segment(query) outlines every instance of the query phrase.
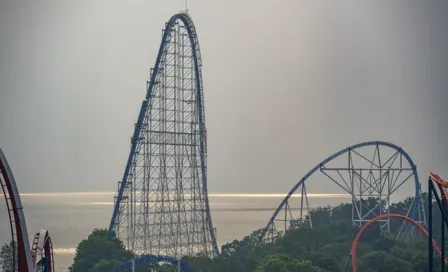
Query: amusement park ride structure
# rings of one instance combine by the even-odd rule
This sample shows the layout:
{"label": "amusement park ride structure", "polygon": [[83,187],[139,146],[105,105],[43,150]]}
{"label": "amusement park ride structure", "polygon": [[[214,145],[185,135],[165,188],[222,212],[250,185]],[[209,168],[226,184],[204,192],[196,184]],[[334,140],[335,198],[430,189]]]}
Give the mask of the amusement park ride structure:
{"label": "amusement park ride structure", "polygon": [[[428,205],[429,209],[428,230],[412,219],[406,216],[399,214],[385,214],[376,216],[363,225],[353,241],[348,261],[352,260],[351,261],[352,272],[356,272],[358,271],[356,263],[356,249],[360,238],[367,228],[371,226],[374,223],[386,217],[391,218],[399,218],[414,225],[414,227],[424,234],[428,239],[428,272],[434,272],[434,257],[433,251],[435,248],[437,253],[440,257],[440,266],[442,272],[446,271],[446,267],[448,264],[448,260],[445,251],[446,248],[445,229],[448,225],[448,197],[447,199],[448,182],[443,180],[436,174],[430,172],[428,182]],[[440,212],[441,224],[440,233],[440,237],[441,248],[435,241],[433,230],[433,217],[438,212]],[[437,209],[433,209],[434,204],[433,199],[434,197]],[[349,261],[347,264],[344,271],[347,271]]]}
{"label": "amusement park ride structure", "polygon": [[[137,254],[150,254],[148,258],[138,261],[162,260],[200,253],[212,257],[219,253],[209,207],[207,189],[207,143],[202,78],[202,64],[197,32],[190,16],[186,11],[173,15],[166,24],[155,65],[150,74],[146,92],[131,140],[131,147],[123,176],[119,183],[109,230],[115,231],[126,247]],[[309,215],[309,204],[307,194],[306,181],[319,174],[330,183],[335,184],[349,195],[352,201],[352,223],[361,227],[373,219],[379,222],[383,230],[390,230],[389,212],[393,197],[402,186],[413,185],[415,194],[412,202],[402,216],[412,220],[422,227],[426,225],[426,218],[421,196],[421,189],[416,166],[410,156],[399,146],[384,141],[370,141],[350,146],[325,159],[304,176],[290,191],[274,213],[261,233],[260,241],[264,241],[279,228],[284,231],[305,226],[313,227],[312,219]],[[379,199],[375,207],[365,205],[368,198]],[[298,207],[291,201],[296,191],[300,199]],[[131,261],[121,267],[129,267]],[[300,214],[294,214],[298,209]]]}
{"label": "amusement park ride structure", "polygon": [[[119,183],[109,230],[114,231],[128,249],[137,254],[144,254],[116,268],[113,272],[124,271],[141,262],[166,262],[178,265],[178,270],[192,271],[187,264],[181,261],[182,256],[200,254],[213,257],[219,254],[209,206],[207,186],[207,140],[202,79],[202,63],[197,33],[189,13],[181,12],[173,16],[166,24],[154,68],[150,74],[145,95],[131,140],[131,147],[124,173]],[[279,229],[286,231],[304,226],[313,227],[307,194],[306,181],[318,174],[344,191],[351,197],[353,224],[359,226],[360,230],[354,241],[350,254],[352,269],[356,272],[356,246],[361,235],[372,223],[379,222],[383,230],[390,230],[390,218],[399,218],[414,225],[428,237],[429,271],[433,271],[433,247],[441,257],[442,269],[447,262],[445,258],[445,229],[448,225],[448,182],[431,173],[428,181],[429,209],[429,224],[426,232],[426,218],[416,166],[409,155],[399,146],[384,141],[372,141],[353,145],[341,150],[319,163],[294,185],[261,231],[260,242],[264,241]],[[6,202],[12,235],[14,272],[54,272],[53,244],[47,230],[42,230],[36,234],[30,247],[23,208],[14,178],[5,156],[0,148],[0,181]],[[390,214],[391,198],[402,185],[409,184],[409,180],[413,181],[415,195],[405,214]],[[433,197],[442,216],[441,248],[433,241]],[[301,201],[298,206],[293,206],[293,195],[297,192]],[[369,198],[378,200],[375,207],[365,205]],[[370,148],[370,156],[363,153]],[[300,214],[292,214],[298,210]]]}
{"label": "amusement park ride structure", "polygon": [[[325,180],[330,184],[334,184],[350,196],[352,205],[352,220],[353,224],[360,227],[376,216],[390,213],[391,200],[400,188],[410,183],[413,184],[415,193],[413,201],[407,209],[406,214],[421,225],[426,225],[425,213],[421,197],[421,188],[417,172],[417,168],[412,159],[404,149],[392,143],[381,141],[371,141],[353,145],[339,151],[321,162],[296,183],[280,204],[268,222],[265,228],[261,229],[260,241],[268,241],[279,230],[284,232],[290,229],[297,229],[304,226],[312,227],[312,217],[308,212],[310,208],[308,202],[306,184],[310,184],[310,180],[314,175],[319,175],[320,180]],[[383,230],[390,230],[390,217],[382,217],[379,221]],[[297,194],[300,202],[294,206],[293,196]],[[375,205],[366,205],[369,199],[376,199]],[[399,235],[404,231],[404,225],[401,226]]]}
{"label": "amusement park ride structure", "polygon": [[[422,227],[419,223],[408,217],[400,214],[382,214],[384,215],[379,215],[373,218],[366,223],[362,227],[357,234],[352,244],[350,252],[349,260],[351,260],[352,272],[356,272],[358,271],[356,263],[356,249],[361,236],[370,226],[384,218],[388,217],[389,218],[397,218],[402,220],[411,224],[428,238],[430,248],[431,252],[434,247],[440,257],[444,256],[444,249],[439,247],[434,239],[430,235],[426,229]],[[445,258],[441,258],[442,262],[442,266],[448,263],[448,262]],[[348,261],[345,270],[347,272]],[[433,271],[432,269],[429,271]]]}
{"label": "amusement park ride structure", "polygon": [[[441,224],[440,232],[441,248],[441,271],[444,272],[447,263],[444,259],[446,246],[445,230],[448,226],[448,197],[447,199],[448,182],[444,180],[434,173],[430,173],[428,181],[428,202],[429,212],[428,225],[429,241],[433,240],[434,235],[433,226],[434,228],[433,220],[436,213],[440,212]],[[429,270],[430,272],[434,271],[433,250],[430,243],[428,243],[428,254]],[[436,205],[432,202],[434,198]],[[434,210],[434,205],[436,207]]]}
{"label": "amusement park ride structure", "polygon": [[202,64],[198,38],[193,21],[187,12],[181,12],[173,16],[166,24],[155,65],[150,74],[145,97],[143,101],[131,141],[131,147],[123,177],[119,184],[109,230],[114,231],[127,248],[138,254],[148,254],[178,257],[186,255],[203,254],[207,256],[216,256],[218,249],[210,212],[207,188],[207,145],[202,77]]}
{"label": "amusement park ride structure", "polygon": [[52,243],[48,231],[42,230],[35,235],[31,249],[28,239],[28,235],[24,213],[18,189],[10,167],[2,150],[0,148],[0,181],[4,195],[8,212],[12,237],[13,259],[13,271],[22,272],[54,272],[54,263]]}

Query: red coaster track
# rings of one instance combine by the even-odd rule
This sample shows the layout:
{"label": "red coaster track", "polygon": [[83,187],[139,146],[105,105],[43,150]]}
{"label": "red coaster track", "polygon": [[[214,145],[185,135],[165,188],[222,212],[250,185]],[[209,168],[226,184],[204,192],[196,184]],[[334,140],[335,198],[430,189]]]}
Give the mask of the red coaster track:
{"label": "red coaster track", "polygon": [[13,270],[19,272],[33,272],[37,271],[54,272],[54,264],[52,242],[47,230],[42,230],[35,236],[32,251],[30,249],[30,245],[28,239],[28,235],[23,208],[18,190],[14,177],[4,154],[0,148],[0,182],[4,195],[9,217],[13,246]]}
{"label": "red coaster track", "polygon": [[35,235],[31,249],[31,253],[33,258],[33,262],[36,272],[39,271],[50,272],[54,272],[54,266],[53,249],[51,239],[49,235],[48,231],[42,229],[40,232]]}
{"label": "red coaster track", "polygon": [[[351,250],[350,251],[350,255],[352,268],[352,272],[357,272],[358,270],[356,264],[356,250],[360,237],[369,226],[385,217],[398,218],[408,222],[412,224],[426,236],[428,237],[429,235],[427,230],[417,223],[417,222],[410,218],[400,214],[382,214],[384,215],[379,215],[373,218],[365,224],[364,224],[360,230],[357,234],[352,244]],[[436,242],[431,238],[432,242],[432,247],[435,248],[439,256],[443,256],[442,252]],[[445,259],[445,264],[448,263],[448,260]]]}
{"label": "red coaster track", "polygon": [[8,163],[1,149],[0,150],[0,181],[5,198],[8,210],[12,234],[12,239],[14,242],[14,252],[17,252],[17,261],[14,256],[14,265],[18,267],[19,272],[24,272],[33,271],[34,269],[31,256],[30,246],[27,240],[28,234],[22,205],[16,184],[12,173]]}

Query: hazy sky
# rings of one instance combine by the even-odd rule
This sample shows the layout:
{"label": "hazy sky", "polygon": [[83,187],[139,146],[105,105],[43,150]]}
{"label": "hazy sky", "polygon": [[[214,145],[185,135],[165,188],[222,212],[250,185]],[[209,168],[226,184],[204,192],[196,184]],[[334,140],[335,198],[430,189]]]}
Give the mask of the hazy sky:
{"label": "hazy sky", "polygon": [[[418,166],[423,183],[430,169],[448,178],[448,109],[448,30],[448,3],[441,1],[391,1],[207,0],[189,0],[189,10],[197,28],[203,59],[204,87],[208,133],[208,184],[210,192],[285,193],[310,169],[323,159],[348,145],[370,140],[392,141],[409,152]],[[6,153],[22,192],[49,191],[115,191],[123,173],[130,146],[130,139],[143,97],[149,70],[154,64],[164,24],[174,13],[184,9],[184,0],[134,1],[8,1],[0,0],[0,146]],[[320,191],[309,184],[309,191],[315,193]]]}

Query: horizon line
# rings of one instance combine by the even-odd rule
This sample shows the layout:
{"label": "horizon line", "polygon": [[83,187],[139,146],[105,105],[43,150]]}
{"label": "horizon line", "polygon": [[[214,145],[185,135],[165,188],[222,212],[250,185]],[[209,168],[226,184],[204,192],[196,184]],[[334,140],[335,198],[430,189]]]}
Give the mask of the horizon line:
{"label": "horizon line", "polygon": [[[76,195],[115,195],[116,192],[107,191],[99,192],[89,191],[91,192],[31,192],[19,193],[20,196],[60,196],[67,195],[65,196],[71,195],[75,196]],[[288,193],[209,193],[208,196],[211,197],[255,197],[253,198],[260,197],[285,197]],[[310,197],[347,197],[351,196],[350,194],[334,193],[308,193],[307,196]],[[290,197],[301,197],[301,193],[297,194],[294,194]]]}

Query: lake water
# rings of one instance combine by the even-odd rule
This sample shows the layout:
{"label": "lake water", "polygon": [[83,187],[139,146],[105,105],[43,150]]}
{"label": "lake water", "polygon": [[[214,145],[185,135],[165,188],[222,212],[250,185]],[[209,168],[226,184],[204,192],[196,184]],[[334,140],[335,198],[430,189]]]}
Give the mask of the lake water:
{"label": "lake water", "polygon": [[[78,243],[89,235],[94,228],[107,228],[112,214],[114,192],[96,192],[92,193],[56,193],[22,194],[21,197],[24,209],[30,240],[42,227],[50,232],[54,247],[56,271],[64,271],[71,263]],[[239,239],[257,229],[264,227],[284,197],[284,194],[210,194],[209,198],[213,223],[217,230],[217,237],[219,246],[235,239]],[[350,201],[349,195],[332,195],[308,194],[311,207],[339,204],[339,203]],[[6,206],[3,202],[0,212],[0,217],[2,221],[0,225],[0,242],[4,243],[10,240],[10,229]],[[293,203],[299,204],[301,198],[296,198],[290,202],[293,207]]]}

